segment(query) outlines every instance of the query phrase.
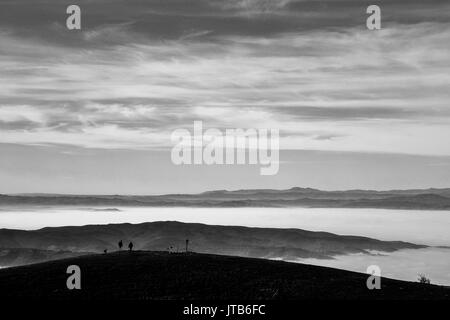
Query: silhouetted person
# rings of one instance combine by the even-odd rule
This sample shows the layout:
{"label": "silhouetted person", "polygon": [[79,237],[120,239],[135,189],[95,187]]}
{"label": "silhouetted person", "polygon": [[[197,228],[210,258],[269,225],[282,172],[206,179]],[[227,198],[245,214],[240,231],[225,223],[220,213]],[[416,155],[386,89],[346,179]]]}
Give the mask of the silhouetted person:
{"label": "silhouetted person", "polygon": [[119,249],[121,250],[123,246],[123,243],[121,239],[118,243]]}
{"label": "silhouetted person", "polygon": [[104,254],[107,254],[107,249],[104,249]]}
{"label": "silhouetted person", "polygon": [[133,244],[131,241],[128,246],[130,252],[131,252],[133,248]]}
{"label": "silhouetted person", "polygon": [[186,239],[186,252],[188,252],[189,239]]}

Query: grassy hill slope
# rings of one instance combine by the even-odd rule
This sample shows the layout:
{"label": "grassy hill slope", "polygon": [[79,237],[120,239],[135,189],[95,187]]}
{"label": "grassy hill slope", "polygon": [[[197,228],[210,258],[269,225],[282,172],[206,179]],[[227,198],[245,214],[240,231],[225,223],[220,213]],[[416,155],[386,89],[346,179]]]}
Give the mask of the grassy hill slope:
{"label": "grassy hill slope", "polygon": [[[9,298],[28,297],[46,299],[177,299],[367,299],[450,299],[450,289],[443,287],[382,278],[382,290],[368,290],[365,285],[368,275],[329,268],[259,259],[203,254],[171,254],[163,252],[135,251],[83,256],[31,265],[0,270],[0,298]],[[81,290],[67,290],[66,285],[67,275],[66,270],[69,265],[78,265],[82,271]]]}

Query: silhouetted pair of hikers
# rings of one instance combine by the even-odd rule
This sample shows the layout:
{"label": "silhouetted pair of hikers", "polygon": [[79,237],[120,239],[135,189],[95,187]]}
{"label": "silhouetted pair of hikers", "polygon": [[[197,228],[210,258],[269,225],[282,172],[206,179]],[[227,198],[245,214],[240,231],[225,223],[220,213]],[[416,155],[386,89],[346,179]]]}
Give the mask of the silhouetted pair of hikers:
{"label": "silhouetted pair of hikers", "polygon": [[[131,241],[128,246],[130,252],[131,250],[132,252],[133,247],[133,243]],[[121,239],[118,244],[120,250],[122,249],[123,245],[123,243]]]}

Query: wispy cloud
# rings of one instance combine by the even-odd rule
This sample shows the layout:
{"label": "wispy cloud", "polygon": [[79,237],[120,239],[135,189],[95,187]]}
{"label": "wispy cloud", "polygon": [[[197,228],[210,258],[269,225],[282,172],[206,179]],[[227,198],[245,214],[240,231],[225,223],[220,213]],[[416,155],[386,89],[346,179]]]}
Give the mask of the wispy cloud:
{"label": "wispy cloud", "polygon": [[[447,2],[433,1],[428,5],[418,1],[405,6],[402,1],[381,3],[383,10],[383,30],[372,32],[365,28],[365,7],[358,2],[324,1],[195,1],[151,1],[128,6],[122,1],[104,2],[100,0],[81,2],[86,23],[82,32],[68,32],[64,27],[63,5],[54,6],[52,2],[36,2],[48,8],[48,17],[36,18],[30,11],[36,4],[22,0],[21,20],[4,17],[5,10],[0,10],[0,76],[0,142],[23,144],[64,144],[93,148],[152,149],[170,145],[170,131],[178,127],[190,127],[196,118],[213,127],[267,127],[280,129],[282,137],[281,146],[286,149],[306,149],[389,152],[450,155],[450,145],[442,137],[450,136],[450,54],[450,26]],[[4,9],[9,8],[10,2],[0,2]],[[15,8],[8,13],[20,17]],[[102,5],[108,5],[111,10],[102,10]]]}

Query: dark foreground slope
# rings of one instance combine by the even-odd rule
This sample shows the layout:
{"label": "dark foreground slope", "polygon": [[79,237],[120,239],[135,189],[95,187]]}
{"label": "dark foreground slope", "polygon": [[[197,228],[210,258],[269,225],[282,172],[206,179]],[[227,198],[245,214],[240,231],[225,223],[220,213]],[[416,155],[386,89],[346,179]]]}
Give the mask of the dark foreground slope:
{"label": "dark foreground slope", "polygon": [[[363,274],[315,266],[249,258],[201,254],[172,254],[160,252],[137,251],[84,256],[32,265],[0,270],[0,299],[9,298],[28,297],[44,299],[186,299],[357,299],[450,299],[450,289],[442,287],[382,278],[382,290],[367,290],[366,285],[367,275]],[[66,285],[66,270],[69,265],[77,265],[82,269],[81,290],[67,290]]]}
{"label": "dark foreground slope", "polygon": [[43,250],[31,248],[0,248],[0,266],[7,267],[11,267],[30,264],[43,262],[47,261],[67,258],[79,256],[89,254],[86,252],[56,251],[50,250]]}

